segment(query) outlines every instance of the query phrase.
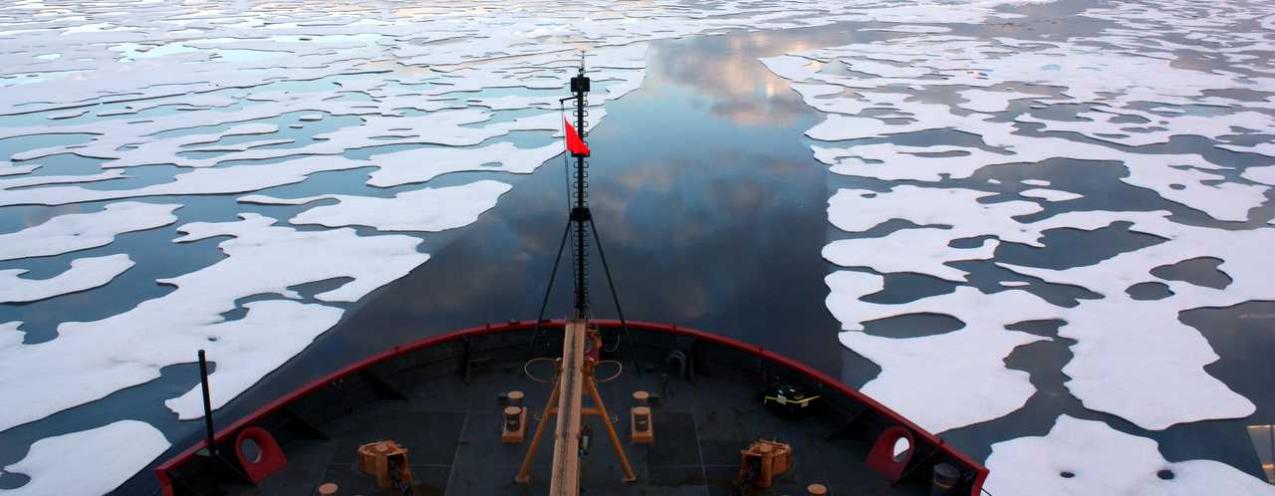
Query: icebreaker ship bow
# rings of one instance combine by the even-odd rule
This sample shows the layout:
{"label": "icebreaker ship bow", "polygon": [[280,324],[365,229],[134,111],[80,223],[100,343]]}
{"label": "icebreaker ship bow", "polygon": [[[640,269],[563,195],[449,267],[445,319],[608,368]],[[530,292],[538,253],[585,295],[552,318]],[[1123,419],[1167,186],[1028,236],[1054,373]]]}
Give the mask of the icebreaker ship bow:
{"label": "icebreaker ship bow", "polygon": [[[439,334],[422,331],[423,337],[333,371],[241,417],[216,419],[226,424],[216,430],[208,408],[207,431],[155,469],[164,495],[536,494],[699,495],[708,493],[814,495],[839,494],[980,495],[986,468],[880,403],[799,361],[720,335],[676,325],[625,319],[588,201],[588,160],[592,157],[586,120],[591,82],[582,63],[569,82],[573,112],[563,119],[564,146],[574,164],[567,221],[536,320],[481,325]],[[562,319],[545,320],[558,264],[570,243],[574,292],[571,313]],[[596,318],[589,291],[590,244],[597,249],[617,319]],[[593,450],[594,438],[601,435],[610,449]]]}

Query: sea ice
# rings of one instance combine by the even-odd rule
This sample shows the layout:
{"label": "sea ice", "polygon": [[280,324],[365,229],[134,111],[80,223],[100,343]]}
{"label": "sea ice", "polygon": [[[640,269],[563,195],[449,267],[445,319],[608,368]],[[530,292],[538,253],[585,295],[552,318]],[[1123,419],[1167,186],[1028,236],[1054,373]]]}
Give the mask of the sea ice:
{"label": "sea ice", "polygon": [[[428,255],[417,252],[418,239],[400,235],[359,237],[351,228],[305,232],[274,225],[274,219],[246,213],[241,221],[218,223],[189,223],[178,229],[189,234],[175,241],[186,242],[220,236],[232,237],[218,245],[228,257],[210,266],[172,279],[158,281],[178,288],[164,296],[146,301],[126,312],[94,322],[66,322],[58,326],[58,338],[41,343],[0,349],[0,392],[12,400],[0,414],[0,431],[159,377],[160,367],[193,361],[196,349],[206,349],[217,366],[211,377],[214,407],[222,406],[269,372],[305,348],[314,338],[334,325],[343,313],[341,309],[325,305],[275,300],[258,301],[242,305],[248,312],[240,319],[226,321],[223,314],[235,309],[240,298],[271,294],[296,297],[290,286],[347,277],[353,280],[315,297],[324,302],[353,302],[427,261]],[[198,387],[168,404],[184,418],[197,417],[201,412]],[[376,264],[359,264],[357,260],[377,260]]]}
{"label": "sea ice", "polygon": [[946,33],[952,29],[943,26],[921,25],[914,25],[900,24],[882,28],[875,28],[861,29],[858,31],[866,31],[870,32],[875,31],[905,33]]}
{"label": "sea ice", "polygon": [[100,257],[73,259],[70,269],[49,279],[37,280],[18,277],[29,271],[22,269],[0,270],[0,303],[30,302],[90,289],[105,285],[135,264],[126,253]]}
{"label": "sea ice", "polygon": [[1243,177],[1252,181],[1275,186],[1275,165],[1269,166],[1251,166],[1245,169],[1243,173]]}
{"label": "sea ice", "polygon": [[[864,385],[861,390],[932,432],[940,432],[1004,416],[1022,407],[1035,391],[1026,372],[1006,369],[1003,359],[1018,346],[1047,339],[1022,332],[1006,330],[1005,326],[1022,321],[1048,319],[1054,314],[1054,307],[1035,296],[1022,291],[1011,290],[989,295],[970,287],[961,287],[952,293],[925,298],[905,304],[889,305],[867,303],[859,299],[883,288],[880,275],[837,270],[824,279],[831,290],[827,300],[829,308],[844,326],[839,340],[848,348],[881,366],[881,374]],[[862,333],[862,322],[910,313],[934,313],[954,316],[966,324],[961,330],[913,338],[892,338]],[[989,306],[997,308],[997,312],[985,311]]]}
{"label": "sea ice", "polygon": [[1015,200],[995,203],[980,203],[980,199],[991,197],[996,193],[956,188],[936,188],[901,185],[884,192],[850,189],[839,189],[830,200],[827,211],[830,222],[839,229],[853,233],[863,232],[892,219],[904,219],[920,226],[946,226],[944,233],[948,240],[994,235],[1002,241],[1019,243],[1040,247],[1040,228],[1019,222],[1013,218],[1041,212],[1041,206],[1033,202]]}
{"label": "sea ice", "polygon": [[14,489],[0,489],[0,494],[8,496],[97,496],[109,493],[125,482],[138,469],[145,466],[172,446],[161,432],[149,424],[135,420],[123,420],[88,430],[64,434],[36,441],[22,460],[3,468],[5,472],[27,475],[32,480],[25,485]]}
{"label": "sea ice", "polygon": [[1076,199],[1083,198],[1083,195],[1070,192],[1043,188],[1033,188],[1019,192],[1020,196],[1031,198],[1036,198],[1051,202],[1067,201]]}
{"label": "sea ice", "polygon": [[0,349],[19,345],[24,341],[24,336],[19,330],[22,322],[6,322],[0,324]]}
{"label": "sea ice", "polygon": [[[875,143],[844,148],[810,145],[817,160],[830,166],[832,172],[844,175],[870,177],[892,181],[909,179],[929,181],[938,181],[945,176],[952,179],[968,178],[987,164],[1014,160],[1012,155],[990,152],[979,149],[950,146],[933,146],[927,147],[899,145],[888,143]],[[941,157],[921,155],[943,153],[948,155]]]}
{"label": "sea ice", "polygon": [[[42,2],[16,3],[1,20],[0,116],[34,115],[31,126],[0,127],[0,139],[58,134],[91,136],[90,141],[17,152],[14,162],[70,154],[103,161],[105,169],[160,163],[202,168],[168,182],[124,191],[54,184],[113,177],[93,174],[74,179],[18,178],[0,193],[0,205],[52,205],[157,195],[236,194],[305,181],[312,173],[375,167],[368,184],[381,187],[424,182],[451,171],[486,170],[525,173],[558,154],[560,144],[520,149],[500,138],[515,132],[558,132],[561,122],[539,90],[558,90],[577,62],[576,47],[588,47],[595,83],[590,125],[604,114],[600,105],[640,87],[648,40],[747,29],[787,29],[851,20],[913,23],[879,28],[911,36],[763,60],[814,108],[841,116],[810,135],[828,139],[815,152],[837,174],[923,182],[967,178],[986,165],[1032,163],[1056,157],[1124,164],[1130,173],[1122,180],[1222,220],[1246,220],[1249,210],[1266,202],[1269,167],[1248,167],[1243,177],[1259,184],[1231,182],[1228,167],[1195,154],[1144,153],[1120,145],[1162,142],[1174,135],[1248,134],[1269,129],[1275,101],[1244,101],[1208,92],[1271,85],[1266,60],[1251,53],[1270,46],[1261,34],[1231,28],[1241,22],[1270,27],[1269,15],[1251,15],[1263,6],[1212,5],[1205,14],[1186,2],[1120,2],[1089,7],[1085,13],[1124,28],[1062,42],[937,35],[951,28],[917,23],[971,23],[1022,16],[996,7],[1029,2],[990,0],[932,5],[722,2],[710,14],[659,1],[580,5],[546,20],[538,6],[519,3],[481,13],[426,5],[382,17],[374,6],[338,12],[238,9],[198,12],[187,6],[142,2],[126,7],[85,3],[52,17]],[[215,402],[220,406],[302,349],[341,316],[341,309],[317,303],[271,300],[243,304],[244,318],[225,322],[222,316],[242,297],[274,293],[294,299],[293,285],[341,277],[355,278],[318,301],[353,301],[425,261],[411,237],[354,235],[353,230],[298,231],[249,215],[242,222],[185,225],[186,241],[224,235],[227,260],[167,282],[179,289],[115,317],[91,323],[66,322],[54,341],[23,346],[17,323],[0,324],[0,394],[21,399],[18,411],[0,412],[0,430],[153,379],[165,365],[189,362],[196,347],[213,351]],[[880,289],[880,276],[839,270],[852,290],[833,288],[843,325],[853,329],[867,317],[931,310],[962,319],[965,329],[921,338],[893,339],[846,331],[842,337],[886,367],[868,388],[935,431],[995,418],[1020,407],[1032,391],[1024,373],[1004,368],[1003,358],[1017,346],[1043,338],[1008,330],[963,307],[1023,307],[1020,317],[1043,318],[1063,312],[1018,289],[982,296],[970,288],[901,305],[872,305],[857,298]],[[922,186],[896,186],[870,202],[866,191],[837,192],[836,203],[868,212],[860,219],[830,205],[829,219],[856,234],[896,217],[924,225],[877,238],[836,241],[825,252],[854,245],[866,250],[905,245],[912,249],[872,262],[853,250],[829,256],[842,263],[892,272],[926,272],[960,282],[964,274],[942,261],[989,258],[1005,242],[1039,247],[1044,229],[1092,229],[1130,218],[1170,241],[1139,259],[1115,257],[1093,271],[1034,272],[1043,279],[1087,287],[1121,304],[1111,293],[1117,279],[1147,280],[1146,262],[1178,261],[1181,254],[1224,253],[1228,274],[1253,268],[1252,253],[1219,252],[1194,233],[1182,236],[1149,220],[1111,212],[1068,213],[1025,225],[1014,218],[1042,211],[1036,201],[983,203],[991,193],[963,190],[951,194]],[[1136,410],[1137,393],[1124,405],[1091,388],[1095,361],[1119,361],[1132,339],[1113,328],[1075,318],[1059,331],[1077,340],[1073,388],[1086,404],[1152,425],[1239,414],[1238,395],[1223,393],[1200,368],[1214,358],[1198,349],[1174,369],[1140,354],[1129,359],[1209,391],[1185,395],[1160,417]],[[466,201],[465,215],[377,219],[370,208],[449,189],[430,188],[382,198],[314,193],[339,203],[313,207],[294,219],[389,226],[415,229],[460,225],[486,209],[487,201]],[[101,217],[102,229],[59,227],[58,221],[62,217],[0,238],[0,251],[19,249],[8,258],[55,254],[110,243],[126,223]],[[1175,294],[1147,321],[1171,325],[1167,347],[1200,345],[1171,315],[1191,303],[1230,304],[1268,292],[1259,269],[1222,292],[1171,281]],[[1004,388],[1004,396],[984,395],[982,404],[919,384],[955,412],[921,411],[899,392],[920,381],[905,371],[936,363],[947,376]],[[833,142],[947,129],[979,136],[984,146],[913,147]],[[1194,70],[1173,55],[1201,49],[1147,32],[1187,34],[1242,70]],[[295,114],[325,131],[297,147],[282,147],[275,120]],[[1019,97],[1039,102],[1033,110],[1083,105],[1079,123],[1031,115],[1002,116]],[[420,148],[356,159],[343,156],[352,149],[421,143],[470,148]],[[17,491],[63,493],[57,473],[29,471],[33,481]],[[185,419],[200,415],[194,390],[167,403]],[[127,476],[152,457],[103,468]],[[0,175],[27,174],[39,166],[0,164]],[[950,248],[953,239],[986,237],[979,248]],[[960,348],[966,356],[947,364],[938,347]],[[1208,105],[1219,115],[1202,118],[1186,109]],[[1215,408],[1191,410],[1187,402],[1217,400]],[[920,92],[948,93],[943,103],[917,96]],[[1265,147],[1224,147],[1264,155]],[[31,241],[44,236],[56,241],[51,248]],[[49,390],[63,393],[34,408]],[[1111,383],[1132,384],[1135,378],[1116,375]],[[1024,134],[1031,129],[1059,133],[1044,137]],[[522,108],[515,120],[496,112]],[[1224,237],[1235,244],[1270,241]],[[1087,348],[1109,344],[1111,356]],[[901,253],[926,257],[911,265]],[[1165,111],[1133,109],[1148,102]]]}
{"label": "sea ice", "polygon": [[[859,234],[892,219],[906,220],[922,227],[900,229],[882,237],[835,240],[824,248],[825,258],[844,267],[868,267],[882,273],[916,272],[962,283],[965,272],[945,264],[952,261],[992,259],[997,240],[1041,247],[1043,232],[1062,227],[1089,231],[1119,221],[1134,221],[1133,230],[1167,239],[1166,243],[1126,253],[1087,267],[1053,270],[999,264],[1004,268],[1053,283],[1083,287],[1105,296],[1099,300],[1087,300],[1071,310],[1043,304],[1033,320],[1066,319],[1060,334],[1079,342],[1071,347],[1075,356],[1063,370],[1070,378],[1066,385],[1087,407],[1114,413],[1149,429],[1162,429],[1177,423],[1216,418],[1240,418],[1253,412],[1253,404],[1206,373],[1202,367],[1218,359],[1200,333],[1176,320],[1179,311],[1202,306],[1229,306],[1251,299],[1270,298],[1264,282],[1275,278],[1274,270],[1260,261],[1260,247],[1275,244],[1275,229],[1220,231],[1177,224],[1164,219],[1165,213],[1068,212],[1031,223],[1018,222],[1015,217],[1040,211],[1036,203],[1015,201],[985,204],[977,200],[994,194],[953,188],[924,188],[902,184],[886,192],[842,189],[829,201],[828,218],[837,228]],[[1176,296],[1156,301],[1134,301],[1123,292],[1129,285],[1145,280],[1152,268],[1195,256],[1214,256],[1224,259],[1223,270],[1242,274],[1225,291],[1172,284]],[[873,307],[848,300],[834,289],[827,305],[848,331],[875,315]],[[948,241],[994,235],[976,248],[951,249]],[[985,310],[999,299],[994,295],[984,295],[985,304],[971,306]],[[912,305],[901,305],[900,310],[916,311]],[[995,305],[997,314],[1010,309]]]}
{"label": "sea ice", "polygon": [[[374,155],[368,160],[379,168],[370,175],[369,186],[386,187],[425,182],[443,174],[465,171],[499,171],[523,174],[534,172],[541,164],[563,152],[563,144],[556,142],[539,148],[524,149],[507,142],[498,143],[472,148],[434,147],[417,148],[384,154]],[[493,167],[485,164],[501,164]]]}
{"label": "sea ice", "polygon": [[17,205],[58,205],[85,202],[153,196],[223,194],[248,192],[276,186],[299,183],[303,181],[311,174],[319,172],[345,170],[371,166],[370,162],[337,156],[319,156],[298,158],[278,163],[246,165],[197,169],[176,175],[171,182],[156,184],[134,189],[93,189],[77,186],[62,186],[0,191],[0,206]]}
{"label": "sea ice", "polygon": [[156,204],[130,201],[107,204],[103,210],[95,212],[59,215],[42,223],[16,232],[0,234],[0,260],[4,260],[55,255],[107,245],[121,234],[165,226],[176,222],[177,218],[173,213],[181,205],[169,204]]}
{"label": "sea ice", "polygon": [[17,165],[13,165],[8,161],[0,160],[0,177],[24,174],[29,173],[41,167],[41,165],[35,164]]}
{"label": "sea ice", "polygon": [[997,91],[990,91],[978,89],[973,89],[959,92],[960,96],[964,98],[966,102],[959,105],[963,108],[984,113],[994,113],[1006,110],[1013,101],[1020,99],[1031,98],[1035,96],[1013,92]]}
{"label": "sea ice", "polygon": [[950,247],[951,231],[937,228],[900,230],[882,238],[854,238],[834,241],[824,247],[821,253],[826,260],[843,267],[867,267],[881,273],[915,273],[924,274],[955,282],[964,282],[967,272],[945,265],[949,262],[991,259],[999,242],[995,240],[984,240],[976,248],[958,249]]}
{"label": "sea ice", "polygon": [[[1140,146],[1167,143],[1173,135],[1194,135],[1214,139],[1223,135],[1233,134],[1233,126],[1257,130],[1275,128],[1275,118],[1253,111],[1245,111],[1216,115],[1184,115],[1167,118],[1165,116],[1125,109],[1117,110],[1106,109],[1102,111],[1081,112],[1075,115],[1078,120],[1048,120],[1026,115],[1014,118],[1020,122],[1043,124],[1044,130],[1072,132],[1084,135],[1097,140],[1132,146]],[[1116,121],[1138,116],[1150,124],[1133,124]]]}
{"label": "sea ice", "polygon": [[[234,125],[223,131],[214,133],[191,134],[159,139],[136,136],[132,133],[125,134],[126,130],[146,132],[156,128],[151,121],[138,126],[122,126],[113,130],[112,134],[119,136],[111,139],[102,136],[86,147],[75,149],[74,153],[92,158],[115,159],[102,164],[103,168],[122,168],[146,165],[171,164],[182,166],[203,166],[212,165],[207,161],[198,161],[183,158],[178,154],[194,150],[196,145],[211,145],[227,138],[243,136],[268,136],[278,132],[278,126],[272,124],[254,123]],[[51,148],[49,152],[58,152],[60,148]],[[127,149],[131,144],[136,149]],[[39,154],[28,152],[33,157]]]}
{"label": "sea ice", "polygon": [[[1092,265],[1058,270],[999,264],[1004,268],[1053,283],[1081,286],[1103,295],[1102,299],[1084,301],[1074,308],[1058,310],[1057,317],[1067,321],[1058,334],[1077,341],[1072,347],[1074,357],[1064,368],[1067,388],[1089,408],[1112,413],[1148,429],[1159,430],[1180,423],[1209,419],[1246,417],[1254,411],[1254,404],[1208,374],[1203,368],[1219,359],[1200,332],[1178,320],[1179,312],[1197,307],[1228,307],[1250,300],[1271,299],[1270,281],[1275,279],[1275,269],[1267,260],[1265,247],[1275,245],[1275,228],[1233,231],[1190,226],[1169,221],[1167,212],[1106,212],[1109,222],[1133,222],[1131,230],[1164,238],[1166,242],[1115,256]],[[1133,300],[1123,289],[1146,280],[1153,268],[1197,257],[1216,257],[1224,261],[1219,267],[1233,280],[1224,290],[1204,287],[1180,281],[1163,281],[1174,294],[1161,300]],[[1079,211],[1050,218],[1058,225],[1068,225]]]}
{"label": "sea ice", "polygon": [[1168,461],[1160,454],[1157,441],[1117,431],[1101,421],[1085,420],[1063,415],[1058,417],[1049,433],[1041,437],[1023,437],[995,443],[985,465],[991,470],[984,487],[993,494],[1028,494],[1042,496],[1092,495],[1169,496],[1226,495],[1239,496],[1275,494],[1275,487],[1225,464],[1211,460]]}
{"label": "sea ice", "polygon": [[254,195],[240,198],[240,202],[268,204],[290,204],[297,205],[325,199],[337,200],[338,204],[313,207],[293,217],[289,222],[297,225],[316,224],[328,227],[367,226],[383,231],[403,231],[436,232],[465,226],[475,222],[482,213],[495,207],[498,198],[512,188],[509,184],[491,180],[484,180],[462,185],[438,188],[425,188],[400,193],[391,198],[338,195],[329,195],[292,199],[283,199]]}
{"label": "sea ice", "polygon": [[[1205,72],[1177,67],[1165,60],[1097,49],[1077,42],[1027,42],[1002,38],[987,40],[951,35],[923,35],[880,42],[855,44],[761,59],[774,74],[790,80],[811,106],[828,114],[823,121],[806,131],[807,136],[828,143],[816,145],[816,156],[838,173],[892,180],[934,181],[945,175],[961,179],[988,165],[1040,162],[1052,158],[1120,162],[1130,171],[1123,182],[1155,191],[1164,198],[1205,212],[1218,220],[1246,221],[1250,210],[1264,203],[1267,186],[1237,183],[1209,170],[1229,169],[1230,164],[1214,164],[1200,154],[1158,154],[1120,146],[1164,143],[1177,134],[1214,139],[1224,135],[1248,135],[1275,126],[1275,120],[1264,112],[1244,108],[1254,102],[1206,95],[1211,91],[1242,87],[1249,83],[1233,73]],[[996,152],[973,148],[900,146],[889,143],[847,144],[841,141],[883,138],[944,128],[976,135]],[[1015,98],[1032,98],[1051,105],[1088,105],[1074,120],[1052,120],[1033,115],[1034,109],[1019,111],[1011,121],[978,113],[954,113],[959,106],[982,111],[1002,111]],[[1134,107],[1147,101],[1168,105],[1216,104],[1217,110],[1209,115],[1154,113]],[[951,93],[970,101],[966,104],[938,104],[909,94],[908,90]],[[1078,134],[1092,141],[1024,134],[1022,125],[1043,126],[1044,130]],[[915,68],[916,74],[880,70],[882,60]],[[834,64],[866,67],[864,71],[842,74],[827,69]],[[1040,89],[1041,94],[990,91],[1008,85],[1017,88]],[[854,92],[844,96],[825,86],[837,86]],[[816,87],[822,97],[806,95]],[[867,66],[889,75],[874,75]]]}
{"label": "sea ice", "polygon": [[124,177],[123,171],[115,170],[96,174],[80,175],[45,176],[26,176],[4,179],[0,179],[0,190],[5,190],[35,186],[76,183],[96,182]]}
{"label": "sea ice", "polygon": [[554,94],[539,96],[507,95],[496,97],[476,97],[467,99],[467,103],[474,106],[485,107],[492,110],[518,110],[532,108],[546,109],[551,108],[559,103],[559,96]]}
{"label": "sea ice", "polygon": [[1271,157],[1275,157],[1275,143],[1268,142],[1264,142],[1251,147],[1232,145],[1217,145],[1218,148],[1247,153],[1254,153],[1264,155]]}

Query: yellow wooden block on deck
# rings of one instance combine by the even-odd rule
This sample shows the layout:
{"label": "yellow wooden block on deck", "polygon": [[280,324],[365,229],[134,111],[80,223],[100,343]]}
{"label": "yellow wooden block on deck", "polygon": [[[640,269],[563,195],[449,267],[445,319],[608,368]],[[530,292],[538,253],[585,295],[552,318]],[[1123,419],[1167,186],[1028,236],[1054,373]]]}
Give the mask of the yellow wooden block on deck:
{"label": "yellow wooden block on deck", "polygon": [[650,408],[645,406],[631,407],[631,442],[634,444],[653,444],[654,440],[653,425]]}
{"label": "yellow wooden block on deck", "polygon": [[526,419],[527,413],[526,409],[518,406],[509,406],[504,409],[504,420],[502,428],[501,441],[505,444],[519,444],[523,442],[526,432]]}

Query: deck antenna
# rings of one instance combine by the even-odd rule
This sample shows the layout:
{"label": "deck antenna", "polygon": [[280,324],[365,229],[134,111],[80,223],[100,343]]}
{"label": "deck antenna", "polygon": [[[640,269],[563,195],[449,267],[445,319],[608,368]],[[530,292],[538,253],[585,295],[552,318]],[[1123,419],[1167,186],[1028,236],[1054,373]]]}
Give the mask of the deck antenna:
{"label": "deck antenna", "polygon": [[[530,469],[550,418],[555,419],[554,450],[549,494],[553,496],[575,496],[580,493],[581,437],[589,428],[583,424],[583,416],[599,417],[623,471],[623,482],[635,483],[636,477],[598,389],[595,374],[604,347],[600,332],[590,322],[590,303],[588,287],[588,238],[592,232],[622,327],[624,339],[632,351],[632,343],[598,233],[588,205],[588,158],[590,154],[586,141],[587,94],[590,90],[590,79],[586,74],[584,54],[582,50],[578,73],[570,79],[571,96],[559,101],[575,100],[575,129],[563,115],[563,124],[568,153],[575,159],[574,181],[569,186],[570,207],[568,220],[536,323],[531,348],[534,354],[558,266],[568,238],[572,238],[574,291],[573,311],[564,328],[562,354],[556,361],[556,374],[551,392],[514,482],[521,484],[531,484]],[[591,401],[591,406],[584,405],[586,396]]]}

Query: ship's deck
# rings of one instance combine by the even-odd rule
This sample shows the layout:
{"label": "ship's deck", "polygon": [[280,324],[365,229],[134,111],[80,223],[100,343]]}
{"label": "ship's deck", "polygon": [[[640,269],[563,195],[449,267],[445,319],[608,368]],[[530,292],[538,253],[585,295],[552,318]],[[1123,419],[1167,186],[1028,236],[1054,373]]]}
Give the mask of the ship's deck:
{"label": "ship's deck", "polygon": [[[621,420],[615,423],[640,481],[633,485],[623,485],[617,460],[597,419],[585,420],[593,426],[594,440],[583,465],[585,494],[731,495],[741,450],[757,438],[777,439],[794,445],[794,468],[770,490],[756,494],[803,494],[806,484],[823,483],[838,493],[867,495],[899,492],[863,464],[867,447],[853,440],[823,440],[839,427],[816,415],[800,421],[783,420],[764,408],[759,400],[760,387],[700,376],[693,383],[674,381],[662,394],[662,406],[653,409],[656,443],[650,446],[629,444],[627,416],[631,393],[639,389],[660,392],[659,379],[654,371],[640,377],[628,370],[618,379],[599,386],[612,416]],[[373,479],[356,470],[356,447],[363,443],[392,438],[408,449],[418,495],[456,495],[545,494],[552,455],[552,423],[536,458],[531,488],[512,484],[529,441],[534,421],[529,422],[528,442],[514,446],[500,443],[501,416],[497,396],[513,388],[526,392],[526,404],[539,416],[551,387],[525,378],[518,363],[509,366],[473,375],[468,385],[459,377],[436,380],[403,391],[408,400],[380,399],[318,428],[330,439],[298,440],[283,446],[289,458],[288,468],[267,480],[259,489],[244,487],[240,494],[310,494],[320,482],[337,482],[343,494],[379,494]]]}
{"label": "ship's deck", "polygon": [[[937,462],[956,463],[972,481],[974,468],[927,441],[919,446],[900,483],[892,484],[865,463],[871,443],[887,427],[900,425],[885,414],[840,389],[827,387],[754,351],[718,344],[692,335],[634,330],[629,356],[641,356],[642,375],[635,373],[632,360],[624,360],[624,374],[598,386],[638,478],[636,484],[622,484],[618,461],[598,417],[584,417],[593,432],[591,448],[582,463],[582,494],[732,495],[741,450],[759,438],[791,443],[795,465],[770,488],[745,494],[804,495],[808,483],[827,485],[831,494],[929,494],[930,468]],[[523,372],[528,353],[527,332],[487,332],[393,354],[391,358],[346,373],[283,402],[267,414],[227,427],[219,439],[247,425],[262,427],[280,441],[288,466],[255,486],[233,483],[234,477],[216,476],[204,457],[184,455],[159,470],[171,479],[173,494],[311,495],[322,482],[338,483],[341,495],[391,494],[378,491],[373,478],[358,472],[356,448],[363,443],[392,439],[407,449],[417,495],[454,495],[547,494],[552,455],[554,423],[549,424],[532,468],[532,486],[512,483],[552,386],[532,380]],[[781,418],[762,405],[762,391],[779,377],[791,379],[824,398],[812,414],[797,420]],[[501,444],[502,407],[497,398],[511,390],[523,391],[529,412],[527,441],[517,445]],[[629,408],[638,389],[660,396],[653,409],[654,446],[629,443]],[[685,353],[686,378],[670,372],[669,354]],[[530,369],[538,377],[552,379],[552,362],[537,362]],[[614,366],[599,368],[600,380],[613,373]],[[548,337],[546,343],[561,343],[560,331]],[[969,495],[969,485],[955,491]]]}

